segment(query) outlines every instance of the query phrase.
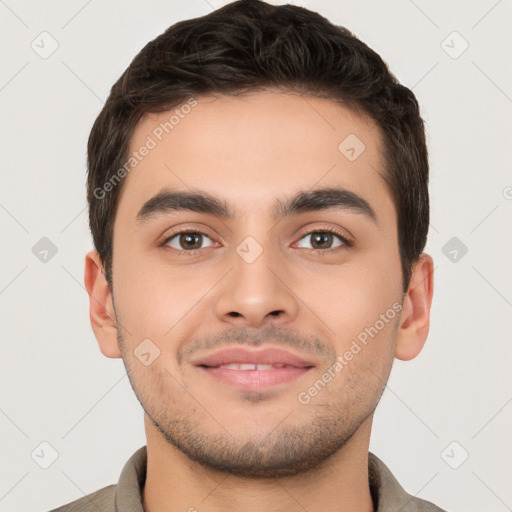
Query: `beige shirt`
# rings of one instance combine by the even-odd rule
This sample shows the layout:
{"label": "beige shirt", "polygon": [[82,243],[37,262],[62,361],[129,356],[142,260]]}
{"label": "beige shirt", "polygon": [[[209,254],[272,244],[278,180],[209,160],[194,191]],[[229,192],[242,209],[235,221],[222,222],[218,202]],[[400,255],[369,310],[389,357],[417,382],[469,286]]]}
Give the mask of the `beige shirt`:
{"label": "beige shirt", "polygon": [[[144,512],[142,505],[142,491],[145,484],[147,455],[146,446],[143,446],[134,453],[124,466],[117,484],[111,485],[90,494],[68,504],[55,509],[50,512]],[[446,511],[429,502],[410,495],[403,489],[383,462],[370,452],[369,457],[369,483],[375,512],[446,512]]]}

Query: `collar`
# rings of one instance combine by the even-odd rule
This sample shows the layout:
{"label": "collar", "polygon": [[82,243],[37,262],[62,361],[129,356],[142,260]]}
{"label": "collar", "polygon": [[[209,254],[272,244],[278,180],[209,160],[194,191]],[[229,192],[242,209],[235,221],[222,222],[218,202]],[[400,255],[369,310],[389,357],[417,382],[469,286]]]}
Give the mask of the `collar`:
{"label": "collar", "polygon": [[[368,461],[369,484],[375,512],[414,512],[419,511],[446,512],[431,503],[412,496],[406,492],[383,462],[373,453],[368,452]],[[121,473],[120,478],[115,490],[115,500],[116,512],[122,512],[128,510],[132,512],[144,512],[142,505],[142,492],[146,478],[147,456],[147,449],[146,445],[137,450],[126,463]]]}

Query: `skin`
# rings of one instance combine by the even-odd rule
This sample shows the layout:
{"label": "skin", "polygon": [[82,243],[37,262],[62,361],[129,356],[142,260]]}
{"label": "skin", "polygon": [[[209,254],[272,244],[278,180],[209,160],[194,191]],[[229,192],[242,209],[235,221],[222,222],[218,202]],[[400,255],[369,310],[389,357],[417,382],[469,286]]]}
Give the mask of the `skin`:
{"label": "skin", "polygon": [[[122,357],[133,388],[143,407],[149,461],[143,499],[145,511],[183,510],[216,511],[292,511],[302,507],[309,511],[373,511],[368,482],[368,451],[373,415],[395,359],[410,360],[420,353],[428,333],[433,283],[433,261],[424,253],[414,266],[408,291],[403,295],[395,207],[385,181],[378,129],[372,120],[329,101],[270,90],[237,97],[197,97],[198,104],[134,169],[125,180],[114,223],[113,294],[105,280],[102,263],[96,250],[85,255],[85,282],[90,298],[90,321],[103,355],[113,358]],[[242,345],[280,347],[314,362],[313,370],[297,379],[262,392],[244,392],[217,381],[191,364],[193,359],[221,348]],[[165,186],[187,192],[204,191],[224,200],[239,213],[232,221],[199,212],[175,211],[153,218],[142,226],[135,221],[141,205]],[[328,186],[344,187],[367,200],[378,220],[346,208],[302,213],[276,221],[269,215],[276,201],[303,191]],[[403,309],[379,331],[307,405],[296,398],[316,382],[366,327],[373,325],[395,303]],[[180,243],[179,235],[167,243],[175,252],[158,244],[181,228],[207,232],[195,255],[186,254],[188,246]],[[169,113],[146,115],[136,127],[130,149],[136,150]],[[355,161],[349,161],[337,148],[349,134],[355,134],[367,147]],[[235,251],[247,236],[253,237],[264,252],[250,264]],[[145,338],[159,348],[161,354],[146,367],[133,352]],[[332,226],[353,242],[347,247],[336,236],[318,247],[312,234]]]}

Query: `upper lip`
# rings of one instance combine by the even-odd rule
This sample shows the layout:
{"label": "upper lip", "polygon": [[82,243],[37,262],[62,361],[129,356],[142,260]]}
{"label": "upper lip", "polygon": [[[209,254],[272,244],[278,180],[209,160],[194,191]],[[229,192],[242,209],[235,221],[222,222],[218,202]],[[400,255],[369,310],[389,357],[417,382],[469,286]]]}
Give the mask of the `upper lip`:
{"label": "upper lip", "polygon": [[223,349],[192,361],[195,366],[205,366],[214,367],[233,363],[240,364],[244,363],[253,364],[282,364],[300,368],[310,367],[314,366],[314,362],[308,361],[283,349],[268,348],[256,350],[252,350],[241,347]]}

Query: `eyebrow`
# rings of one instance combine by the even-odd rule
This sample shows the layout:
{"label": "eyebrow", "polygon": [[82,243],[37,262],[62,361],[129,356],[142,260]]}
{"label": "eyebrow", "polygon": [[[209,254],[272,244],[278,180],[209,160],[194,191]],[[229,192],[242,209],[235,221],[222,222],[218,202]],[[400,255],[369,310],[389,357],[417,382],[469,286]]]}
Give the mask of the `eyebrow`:
{"label": "eyebrow", "polygon": [[[377,217],[374,210],[366,200],[354,192],[341,188],[325,188],[303,191],[288,199],[277,199],[272,212],[273,219],[278,220],[289,216],[307,212],[322,211],[331,209],[346,210],[361,214],[367,217],[377,224]],[[228,220],[233,220],[237,215],[237,211],[229,206],[223,199],[217,198],[205,192],[190,193],[165,188],[145,202],[136,217],[136,222],[142,224],[155,217],[174,211],[189,211],[210,214]]]}

